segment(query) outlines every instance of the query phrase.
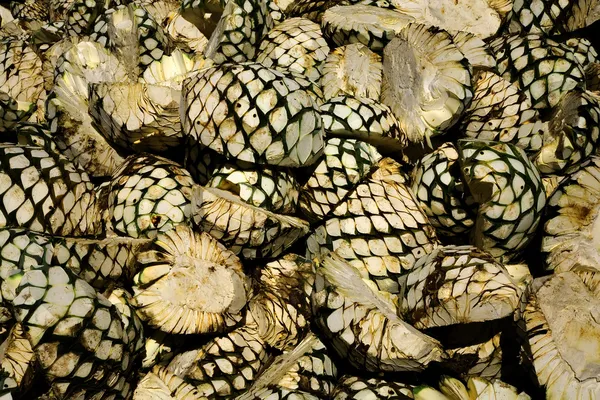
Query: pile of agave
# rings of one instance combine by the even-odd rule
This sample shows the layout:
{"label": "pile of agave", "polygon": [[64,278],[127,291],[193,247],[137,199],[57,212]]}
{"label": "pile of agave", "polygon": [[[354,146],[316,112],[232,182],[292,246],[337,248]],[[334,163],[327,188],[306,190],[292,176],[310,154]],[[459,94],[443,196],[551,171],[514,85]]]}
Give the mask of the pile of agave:
{"label": "pile of agave", "polygon": [[600,15],[598,0],[25,0],[0,3],[0,399],[173,399],[360,400],[383,399],[600,399],[600,57],[584,32]]}

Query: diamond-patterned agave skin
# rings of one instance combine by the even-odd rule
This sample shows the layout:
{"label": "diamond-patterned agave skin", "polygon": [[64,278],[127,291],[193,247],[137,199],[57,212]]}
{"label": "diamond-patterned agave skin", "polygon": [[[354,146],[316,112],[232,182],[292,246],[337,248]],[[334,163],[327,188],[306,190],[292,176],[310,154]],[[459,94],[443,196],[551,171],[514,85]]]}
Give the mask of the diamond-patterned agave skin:
{"label": "diamond-patterned agave skin", "polygon": [[250,61],[255,59],[261,41],[273,26],[273,20],[268,10],[267,0],[233,0],[226,3],[220,20],[212,34],[204,51],[205,56],[213,60],[216,64],[227,63],[240,63]]}
{"label": "diamond-patterned agave skin", "polygon": [[257,380],[248,391],[236,399],[241,400],[267,399],[272,400],[313,400],[329,398],[337,377],[337,370],[331,359],[327,353],[327,349],[314,333],[309,333],[307,337],[295,347],[274,359],[267,368],[262,372]]}
{"label": "diamond-patterned agave skin", "polygon": [[42,72],[42,61],[31,46],[24,40],[3,39],[0,43],[0,91],[5,93],[11,98],[19,102],[30,103],[32,107],[36,107],[40,110],[34,114],[37,120],[43,120],[42,105],[46,95],[44,88],[44,80]]}
{"label": "diamond-patterned agave skin", "polygon": [[259,333],[265,342],[274,348],[285,351],[289,350],[298,344],[306,334],[311,314],[309,297],[314,281],[315,274],[312,262],[295,254],[289,254],[280,259],[269,263],[262,270],[256,286],[257,295],[250,301],[249,312],[252,319],[257,324]]}
{"label": "diamond-patterned agave skin", "polygon": [[330,52],[322,65],[322,75],[320,83],[323,89],[323,96],[326,101],[342,95],[349,95],[358,98],[366,98],[378,101],[380,96],[382,75],[382,65],[381,56],[362,44],[356,43],[351,45],[341,46]]}
{"label": "diamond-patterned agave skin", "polygon": [[367,379],[357,376],[352,376],[346,375],[341,377],[333,393],[332,400],[361,400],[365,398],[406,400],[413,398],[411,386],[399,382],[387,381],[382,379],[374,378]]}
{"label": "diamond-patterned agave skin", "polygon": [[142,71],[153,62],[159,60],[165,55],[169,55],[175,46],[160,24],[143,6],[135,4],[118,5],[113,9],[106,10],[95,22],[90,39],[97,42],[110,49],[122,58],[131,69],[137,65]]}
{"label": "diamond-patterned agave skin", "polygon": [[213,172],[220,167],[227,163],[227,159],[222,155],[204,146],[191,136],[189,136],[185,139],[184,154],[184,165],[196,182],[202,185],[206,185],[212,177]]}
{"label": "diamond-patterned agave skin", "polygon": [[452,143],[446,143],[441,146],[418,161],[412,172],[411,180],[412,184],[411,188],[420,205],[438,234],[449,236],[463,235],[473,228],[475,222],[472,207],[472,200],[467,193],[460,176],[460,168],[458,164],[459,155]]}
{"label": "diamond-patterned agave skin", "polygon": [[511,82],[516,84],[529,98],[534,108],[539,109],[548,109],[557,105],[563,95],[584,81],[584,72],[575,55],[569,47],[537,34],[529,34],[524,36],[510,35],[501,36],[489,43],[496,58],[498,71],[501,76]]}
{"label": "diamond-patterned agave skin", "polygon": [[53,136],[62,141],[71,154],[70,159],[93,176],[104,177],[112,175],[124,161],[123,157],[117,152],[97,130],[88,111],[88,84],[111,80],[120,81],[125,81],[127,73],[125,66],[98,43],[85,41],[66,45],[66,49],[62,51],[56,62],[55,77],[55,84],[46,101],[46,118]]}
{"label": "diamond-patterned agave skin", "polygon": [[179,110],[181,91],[171,87],[158,85],[150,85],[142,83],[100,83],[89,85],[89,105],[90,115],[100,130],[112,143],[116,143],[121,147],[141,151],[151,151],[160,152],[181,145],[182,135]]}
{"label": "diamond-patterned agave skin", "polygon": [[57,235],[94,235],[100,233],[102,227],[100,222],[93,184],[90,181],[88,175],[77,168],[63,156],[49,152],[39,147],[4,144],[0,146],[0,227],[21,227]]}
{"label": "diamond-patterned agave skin", "polygon": [[10,11],[15,19],[26,20],[33,20],[42,22],[49,19],[49,11],[47,1],[23,0],[25,1],[10,1]]}
{"label": "diamond-patterned agave skin", "polygon": [[472,98],[471,73],[468,61],[453,42],[450,34],[440,29],[415,23],[407,25],[386,47],[383,56],[383,72],[381,101],[389,107],[398,119],[400,130],[405,132],[411,142],[421,144],[425,140],[430,145],[430,137],[443,132],[457,122],[461,114],[468,106]]}
{"label": "diamond-patterned agave skin", "polygon": [[347,6],[342,5],[329,8],[323,15],[322,25],[324,34],[339,46],[360,43],[366,46],[373,51],[381,52],[388,43],[405,27],[414,20],[412,17],[394,10],[382,8],[376,6],[355,4]]}
{"label": "diamond-patterned agave skin", "polygon": [[28,270],[40,264],[51,262],[69,269],[98,290],[104,290],[119,283],[122,279],[129,280],[133,275],[135,263],[135,257],[139,249],[149,241],[135,239],[112,237],[104,239],[93,239],[70,237],[52,236],[34,232],[19,228],[5,228],[0,230],[0,249],[6,256],[1,258],[0,277],[5,279],[14,271],[23,269]]}
{"label": "diamond-patterned agave skin", "polygon": [[600,397],[600,385],[596,379],[597,361],[591,357],[583,356],[579,349],[581,339],[586,340],[587,345],[595,346],[598,342],[598,323],[593,319],[599,303],[597,293],[593,293],[574,272],[564,272],[559,274],[554,274],[529,299],[523,316],[525,324],[524,338],[528,341],[528,355],[532,362],[539,384],[545,388],[547,399],[587,399]]}
{"label": "diamond-patterned agave skin", "polygon": [[300,17],[308,19],[316,23],[321,24],[323,16],[326,10],[335,6],[342,5],[348,5],[352,2],[348,0],[297,0],[287,7],[286,14],[290,17]]}
{"label": "diamond-patterned agave skin", "polygon": [[291,18],[285,20],[271,29],[262,41],[255,61],[266,66],[283,72],[294,71],[301,74],[314,81],[318,81],[321,76],[321,64],[326,59],[329,52],[329,48],[321,33],[320,25],[304,18]]}
{"label": "diamond-patterned agave skin", "polygon": [[370,172],[382,157],[373,146],[361,141],[353,139],[332,138],[327,140],[324,151],[323,159],[319,162],[316,168],[300,192],[300,207],[304,215],[311,221],[320,221],[330,213]]}
{"label": "diamond-patterned agave skin", "polygon": [[592,155],[596,153],[600,145],[600,94],[576,89],[565,94],[559,103],[555,108],[544,134],[544,142],[543,146],[533,159],[534,164],[542,174],[559,174],[570,173],[582,162]]}
{"label": "diamond-patterned agave skin", "polygon": [[131,390],[129,379],[131,369],[137,356],[136,351],[137,338],[130,336],[131,331],[127,327],[116,308],[105,298],[95,292],[93,288],[70,272],[58,266],[41,266],[24,273],[16,290],[17,295],[13,301],[13,307],[17,319],[23,326],[45,376],[51,386],[52,392],[60,398],[78,398],[78,396],[112,396],[117,399],[128,398]]}
{"label": "diamond-patterned agave skin", "polygon": [[196,233],[189,226],[179,225],[172,229],[159,235],[148,250],[138,255],[139,272],[134,278],[134,294],[133,303],[141,317],[151,326],[167,333],[180,334],[192,334],[227,331],[240,322],[243,316],[243,311],[249,296],[249,283],[244,274],[239,259],[231,252],[206,233]]}
{"label": "diamond-patterned agave skin", "polygon": [[34,353],[22,327],[18,322],[8,329],[7,337],[3,340],[2,336],[0,336],[0,375],[2,371],[8,373],[7,383],[1,386],[0,393],[6,392],[12,393],[17,399],[19,394],[23,395],[30,389],[37,370],[37,366]]}
{"label": "diamond-patterned agave skin", "polygon": [[164,158],[148,154],[130,156],[113,176],[109,188],[107,218],[111,225],[113,230],[119,234],[135,238],[153,238],[160,232],[166,231],[179,224],[188,222],[191,215],[191,199],[193,180],[187,171],[173,162]]}
{"label": "diamond-patterned agave skin", "polygon": [[32,115],[35,110],[35,105],[27,102],[19,102],[15,100],[5,92],[0,91],[0,132],[10,130],[16,126],[19,122],[27,120]]}
{"label": "diamond-patterned agave skin", "polygon": [[113,5],[113,1],[109,0],[107,5],[107,0],[75,0],[66,13],[65,20],[65,31],[67,35],[79,37],[93,34],[95,22],[98,18],[105,10],[107,6]]}
{"label": "diamond-patterned agave skin", "polygon": [[501,334],[497,334],[487,341],[483,343],[473,345],[454,349],[446,349],[449,358],[445,365],[450,370],[464,378],[472,376],[485,378],[489,379],[500,378],[502,370],[502,357]]}
{"label": "diamond-patterned agave skin", "polygon": [[360,98],[348,96],[341,96],[330,99],[320,107],[325,132],[333,136],[357,139],[369,143],[388,153],[403,149],[408,145],[408,136],[399,128],[399,124],[391,109],[378,101],[365,98]]}
{"label": "diamond-patterned agave skin", "polygon": [[600,158],[593,156],[575,172],[564,179],[558,186],[554,193],[549,197],[545,212],[544,231],[541,248],[542,253],[545,257],[545,268],[557,273],[581,269],[594,271],[598,269],[598,260],[600,256],[597,244],[599,237],[596,231],[599,218],[598,212],[600,208]]}
{"label": "diamond-patterned agave skin", "polygon": [[572,37],[561,43],[568,47],[572,51],[582,67],[586,68],[590,63],[594,63],[600,61],[598,53],[589,39],[581,37]]}
{"label": "diamond-patterned agave skin", "polygon": [[538,111],[532,107],[531,102],[524,92],[520,90],[517,84],[511,83],[502,77],[492,72],[487,71],[476,75],[474,86],[474,96],[472,102],[463,115],[461,127],[466,136],[473,138],[512,143],[529,152],[538,151],[542,146],[545,127],[540,118]]}
{"label": "diamond-patterned agave skin", "polygon": [[199,143],[231,158],[236,158],[247,162],[295,167],[310,165],[316,161],[324,145],[322,124],[313,84],[298,75],[289,75],[263,66],[257,63],[244,63],[238,65],[226,64],[204,70],[183,82],[182,117],[183,131],[195,138]]}
{"label": "diamond-patterned agave skin", "polygon": [[548,0],[514,0],[512,9],[507,18],[509,22],[508,27],[509,32],[514,33],[528,33],[545,34],[549,36],[553,36],[571,32],[586,26],[586,18],[594,7],[596,2],[592,0],[574,0],[570,1]]}
{"label": "diamond-patterned agave skin", "polygon": [[313,322],[330,342],[337,353],[352,366],[362,371],[379,372],[422,371],[430,362],[441,361],[444,357],[444,352],[436,340],[420,332],[398,317],[394,301],[388,293],[378,291],[373,282],[362,278],[357,270],[348,264],[340,257],[333,253],[323,258],[317,265],[317,276],[312,294]]}
{"label": "diamond-patterned agave skin", "polygon": [[295,217],[272,213],[261,208],[255,207],[245,202],[233,193],[219,189],[204,187],[195,187],[193,197],[194,201],[193,218],[194,223],[202,230],[209,233],[236,254],[240,254],[247,259],[276,257],[309,231],[309,226],[307,222]]}
{"label": "diamond-patterned agave skin", "polygon": [[400,311],[401,315],[417,329],[422,329],[475,322],[483,322],[503,318],[512,314],[519,304],[521,290],[505,268],[490,255],[471,246],[446,246],[435,250],[417,261],[413,269],[405,276],[404,295]]}
{"label": "diamond-patterned agave skin", "polygon": [[377,170],[371,178],[362,181],[334,210],[332,214],[320,225],[315,228],[307,240],[307,258],[312,258],[334,251],[360,272],[361,276],[373,280],[380,290],[396,294],[399,290],[398,278],[413,267],[416,260],[432,251],[438,243],[434,228],[428,220],[409,187],[396,176],[375,177]]}
{"label": "diamond-patterned agave skin", "polygon": [[278,169],[266,167],[259,167],[253,164],[242,162],[228,163],[214,170],[207,186],[232,191],[238,194],[241,199],[249,204],[275,213],[288,214],[294,214],[298,204],[299,185],[291,171],[284,169]]}
{"label": "diamond-patterned agave skin", "polygon": [[472,244],[488,252],[498,259],[506,261],[517,255],[531,240],[541,219],[541,213],[546,203],[546,195],[538,170],[529,160],[523,150],[511,144],[473,139],[460,139],[458,143],[459,159],[465,182],[474,199],[479,205],[475,227],[472,232]]}
{"label": "diamond-patterned agave skin", "polygon": [[175,374],[196,387],[201,396],[212,399],[225,398],[232,398],[245,392],[257,378],[269,359],[266,345],[258,333],[255,325],[249,324],[228,333],[224,336],[215,338],[198,350],[193,350],[179,354],[170,362],[168,369]]}
{"label": "diamond-patterned agave skin", "polygon": [[133,397],[134,400],[169,400],[173,399],[182,400],[200,400],[204,399],[195,387],[186,382],[181,378],[172,373],[165,366],[155,366],[152,371],[147,373],[137,384]]}

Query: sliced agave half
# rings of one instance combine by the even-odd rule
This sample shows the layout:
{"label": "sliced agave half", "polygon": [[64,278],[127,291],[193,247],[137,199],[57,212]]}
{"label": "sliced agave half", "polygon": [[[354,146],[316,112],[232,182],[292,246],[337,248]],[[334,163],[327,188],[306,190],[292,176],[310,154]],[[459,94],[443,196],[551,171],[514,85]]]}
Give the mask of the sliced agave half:
{"label": "sliced agave half", "polygon": [[[6,384],[0,388],[0,393],[7,390],[10,394],[8,400],[11,400],[10,393],[18,399],[20,395],[25,395],[28,390],[32,387],[33,381],[38,368],[33,350],[24,330],[22,324],[16,323],[8,330],[7,336],[3,341],[0,336],[0,375],[2,371],[8,374],[5,381]],[[5,397],[0,394],[0,398]]]}
{"label": "sliced agave half", "polygon": [[504,318],[513,314],[518,306],[522,291],[520,287],[503,265],[499,263],[490,255],[471,246],[446,246],[435,250],[417,261],[413,269],[406,275],[403,287],[404,293],[400,311],[406,320],[418,329],[422,329],[475,322],[485,322]]}
{"label": "sliced agave half", "polygon": [[353,139],[332,138],[326,141],[323,159],[318,164],[316,168],[300,192],[300,207],[304,215],[310,220],[319,221],[330,214],[344,199],[371,171],[382,157],[373,146],[361,141]]}
{"label": "sliced agave half", "polygon": [[181,223],[188,222],[191,216],[191,200],[193,180],[187,171],[175,163],[167,159],[149,154],[129,156],[119,170],[113,175],[108,189],[107,212],[107,219],[115,233],[135,238],[153,238],[160,232],[166,231]]}
{"label": "sliced agave half", "polygon": [[339,47],[329,53],[322,67],[322,76],[320,81],[323,91],[324,100],[329,100],[335,97],[346,95],[353,96],[357,98],[366,98],[378,101],[380,96],[382,76],[382,63],[381,56],[374,52],[364,45],[359,43]]}
{"label": "sliced agave half", "polygon": [[264,209],[256,207],[245,202],[237,195],[229,191],[220,189],[196,186],[193,195],[193,221],[200,229],[211,234],[236,254],[240,254],[245,258],[259,258],[276,257],[309,231],[309,226],[307,222],[295,217],[272,213]]}
{"label": "sliced agave half", "polygon": [[89,87],[89,107],[90,115],[101,132],[106,137],[112,142],[123,148],[139,151],[149,151],[160,152],[180,145],[183,137],[179,111],[181,96],[181,91],[172,87],[160,85],[151,85],[143,83],[116,83],[93,83]]}
{"label": "sliced agave half", "polygon": [[398,317],[395,305],[385,293],[378,291],[374,283],[362,278],[358,271],[336,254],[333,253],[323,258],[317,266],[317,275],[312,296],[314,323],[331,342],[336,352],[351,365],[359,370],[374,372],[387,371],[422,371],[430,362],[441,361],[445,356],[444,351],[436,340],[422,333]]}
{"label": "sliced agave half", "polygon": [[542,147],[544,132],[547,127],[540,118],[539,112],[533,107],[531,102],[524,92],[520,90],[518,85],[510,82],[493,72],[485,71],[476,75],[474,86],[474,98],[469,107],[465,112],[461,122],[461,128],[468,137],[489,140],[512,143],[529,152],[536,152]]}
{"label": "sliced agave half", "polygon": [[547,399],[569,398],[574,400],[600,397],[600,384],[597,378],[600,365],[597,352],[583,350],[599,346],[600,325],[596,316],[600,301],[597,294],[590,291],[578,275],[573,272],[564,272],[559,274],[551,275],[549,279],[542,283],[534,295],[529,298],[524,314],[525,328],[530,350],[528,355],[532,360],[539,384],[545,387]]}
{"label": "sliced agave half", "polygon": [[242,265],[236,256],[206,233],[195,233],[189,226],[179,225],[173,229],[158,236],[150,249],[138,255],[139,272],[134,278],[134,297],[133,302],[140,316],[151,326],[167,333],[180,334],[193,334],[226,331],[239,323],[243,316],[242,312],[248,300],[249,283],[242,270]]}
{"label": "sliced agave half", "polygon": [[541,214],[546,203],[546,196],[539,172],[529,160],[523,150],[511,144],[473,139],[459,139],[458,146],[461,169],[466,183],[473,198],[479,205],[476,224],[472,232],[472,244],[488,252],[498,259],[506,261],[518,255],[532,239],[541,219]]}
{"label": "sliced agave half", "polygon": [[469,346],[452,349],[446,349],[449,357],[445,365],[450,370],[464,378],[471,377],[479,377],[489,379],[500,378],[502,371],[503,352],[501,345],[501,332],[487,341]]}
{"label": "sliced agave half", "polygon": [[546,258],[545,267],[558,273],[578,269],[594,271],[599,271],[600,253],[598,243],[600,239],[598,233],[600,202],[600,158],[595,156],[586,162],[575,172],[560,182],[554,194],[549,197],[546,209],[546,220],[544,224],[544,232],[541,249]]}
{"label": "sliced agave half", "polygon": [[339,46],[360,43],[375,51],[382,51],[387,44],[405,27],[415,19],[396,10],[388,9],[370,5],[357,5],[344,6],[343,5],[330,8],[324,13],[322,23],[324,34],[330,38],[333,42]]}
{"label": "sliced agave half", "polygon": [[187,49],[196,54],[202,53],[208,44],[208,38],[204,35],[202,31],[191,22],[186,19],[180,12],[170,12],[163,23],[165,26],[166,33],[170,35],[177,47]]}
{"label": "sliced agave half", "polygon": [[133,400],[202,400],[207,398],[200,395],[199,391],[192,385],[186,382],[181,378],[172,373],[165,366],[156,366],[138,382],[133,395]]}
{"label": "sliced agave half", "polygon": [[390,108],[398,119],[401,131],[405,132],[411,142],[421,144],[425,141],[430,145],[430,137],[443,132],[457,122],[461,114],[469,105],[472,97],[471,74],[468,61],[454,43],[450,34],[440,29],[411,22],[385,47],[383,61],[382,102]]}
{"label": "sliced agave half", "polygon": [[307,258],[312,258],[334,251],[356,269],[364,277],[375,281],[380,290],[395,294],[399,293],[398,278],[407,271],[411,270],[418,259],[431,252],[438,244],[434,228],[429,222],[410,189],[396,174],[385,175],[386,163],[390,163],[392,168],[398,167],[397,163],[385,159],[379,162],[380,168],[374,172],[372,177],[363,181],[334,209],[332,214],[320,225],[315,228],[307,240]]}
{"label": "sliced agave half", "polygon": [[235,399],[242,400],[267,399],[271,400],[282,399],[292,399],[315,400],[329,398],[337,378],[337,370],[327,353],[327,349],[314,333],[309,333],[307,337],[290,350],[275,358],[247,391]]}
{"label": "sliced agave half", "polygon": [[422,386],[416,387],[413,391],[415,400],[480,400],[495,399],[518,400],[529,400],[532,398],[524,392],[520,392],[514,387],[498,379],[489,380],[478,377],[469,378],[466,385],[460,381],[454,378],[446,376],[442,376],[439,385],[439,391],[429,386]]}
{"label": "sliced agave half", "polygon": [[227,64],[203,70],[194,76],[184,81],[181,113],[183,130],[201,144],[229,157],[254,163],[296,167],[309,165],[315,163],[323,148],[324,136],[314,83],[298,75],[287,74],[265,67],[258,63]]}
{"label": "sliced agave half", "polygon": [[495,60],[490,47],[483,40],[471,33],[469,33],[464,31],[452,32],[452,41],[468,60],[470,65],[475,69],[496,69],[496,60]]}
{"label": "sliced agave half", "polygon": [[305,18],[289,18],[272,28],[261,42],[256,61],[267,67],[285,72],[294,71],[301,74],[314,81],[318,81],[321,77],[321,64],[326,59],[329,52],[329,47],[322,35],[319,25]]}
{"label": "sliced agave half", "polygon": [[590,156],[596,153],[600,145],[600,93],[596,93],[585,90],[576,89],[566,93],[555,108],[543,136],[543,146],[533,159],[536,166],[542,174],[563,174],[571,172]]}

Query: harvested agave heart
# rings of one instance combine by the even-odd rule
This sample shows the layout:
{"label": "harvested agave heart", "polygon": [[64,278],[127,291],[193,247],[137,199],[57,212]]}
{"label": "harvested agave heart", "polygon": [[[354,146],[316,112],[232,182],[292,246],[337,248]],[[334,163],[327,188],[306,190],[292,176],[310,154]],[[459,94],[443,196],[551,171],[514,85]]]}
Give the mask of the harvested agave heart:
{"label": "harvested agave heart", "polygon": [[313,322],[331,343],[334,350],[353,367],[362,371],[377,372],[422,371],[431,362],[438,362],[445,358],[444,351],[436,340],[422,333],[398,317],[396,307],[388,293],[379,291],[372,281],[364,279],[355,268],[348,264],[337,254],[333,253],[324,257],[317,267],[317,275],[312,295],[312,301],[314,318]]}
{"label": "harvested agave heart", "polygon": [[68,41],[70,42],[55,45],[49,52],[56,49],[59,54],[56,64],[54,86],[48,97],[46,104],[46,118],[53,136],[64,143],[71,155],[71,160],[85,170],[93,177],[104,177],[112,175],[119,167],[123,163],[124,159],[107,141],[97,129],[88,111],[89,84],[110,81],[122,82],[126,80],[127,72],[123,64],[99,44],[87,41]]}
{"label": "harvested agave heart", "polygon": [[387,400],[385,399],[407,400],[413,398],[411,386],[403,383],[375,378],[366,379],[359,376],[350,376],[346,375],[341,377],[336,386],[332,396],[332,400],[361,400],[366,398],[370,399]]}
{"label": "harvested agave heart", "polygon": [[598,53],[591,43],[587,38],[579,37],[572,37],[564,41],[560,42],[567,46],[574,54],[580,64],[584,69],[590,64],[600,61]]}
{"label": "harvested agave heart", "polygon": [[473,199],[469,195],[461,179],[458,162],[459,156],[454,145],[450,143],[446,143],[419,160],[413,169],[411,179],[412,185],[411,189],[428,218],[429,222],[434,226],[438,234],[444,236],[455,236],[467,233],[473,228],[475,221],[475,216],[472,210]]}
{"label": "harvested agave heart", "polygon": [[375,101],[379,100],[381,90],[382,70],[382,65],[381,56],[375,53],[365,46],[359,43],[341,46],[330,52],[322,65],[322,74],[320,82],[323,90],[323,98],[327,101],[335,97],[346,95],[353,96],[360,99],[371,99]]}
{"label": "harvested agave heart", "polygon": [[400,315],[417,329],[422,329],[459,324],[497,320],[511,315],[518,306],[522,291],[521,285],[513,279],[505,267],[499,263],[489,254],[482,252],[473,246],[447,246],[436,249],[418,260],[413,268],[403,279],[403,297],[400,308]]}
{"label": "harvested agave heart", "polygon": [[141,151],[151,151],[160,152],[180,145],[183,137],[179,111],[181,92],[175,88],[159,85],[151,85],[143,83],[98,83],[89,85],[89,107],[90,115],[98,128],[111,142],[116,144],[123,148]]}
{"label": "harvested agave heart", "polygon": [[368,5],[342,5],[330,8],[324,13],[322,23],[324,34],[328,37],[338,46],[360,43],[375,51],[381,52],[388,43],[404,28],[415,19],[396,10],[387,9]]}
{"label": "harvested agave heart", "polygon": [[597,233],[598,217],[598,211],[600,207],[600,158],[593,156],[576,171],[560,182],[555,192],[548,200],[541,249],[542,253],[545,257],[545,268],[558,273],[578,269],[597,271],[600,258],[597,242],[600,238]]}
{"label": "harvested agave heart", "polygon": [[[105,298],[97,293],[92,287],[69,271],[57,266],[43,265],[25,272],[12,280],[17,295],[12,302],[15,318],[21,323],[45,377],[56,396],[60,398],[74,398],[112,396],[128,397],[131,392],[131,369],[137,358],[140,331],[139,324],[124,316]],[[136,318],[134,312],[131,317]]]}
{"label": "harvested agave heart", "polygon": [[[8,330],[7,335],[3,341],[0,335],[0,376],[3,372],[7,374],[4,383],[0,388],[0,399],[8,392],[8,399],[12,399],[11,394],[17,398],[26,394],[31,389],[35,375],[38,369],[33,351],[21,324],[16,323],[11,326],[7,324]],[[2,379],[0,377],[0,384]]]}
{"label": "harvested agave heart", "polygon": [[475,226],[471,235],[473,244],[491,254],[498,260],[507,261],[519,254],[531,240],[541,219],[541,214],[546,203],[546,196],[539,172],[529,160],[523,150],[511,144],[473,139],[460,139],[458,143],[459,159],[464,180],[475,202],[479,204]]}
{"label": "harvested agave heart", "polygon": [[174,162],[161,157],[147,154],[129,156],[116,173],[112,176],[108,190],[107,209],[106,219],[115,233],[135,238],[153,238],[160,232],[168,231],[179,224],[188,222],[192,214],[191,202],[192,188],[194,183],[189,173]]}
{"label": "harvested agave heart", "polygon": [[453,42],[451,35],[442,30],[415,23],[411,23],[401,31],[384,49],[383,60],[383,75],[381,101],[389,107],[397,117],[401,131],[406,133],[410,142],[420,144],[424,141],[430,145],[430,136],[442,133],[458,121],[461,114],[469,105],[473,94],[471,84],[471,74],[468,61]]}
{"label": "harvested agave heart", "polygon": [[311,314],[309,297],[314,283],[315,272],[312,262],[294,254],[289,254],[281,259],[268,263],[262,271],[256,289],[258,293],[249,302],[249,316],[256,324],[259,335],[269,346],[284,351],[289,350],[296,346],[308,332]]}
{"label": "harvested agave heart", "polygon": [[79,169],[63,156],[46,150],[40,147],[3,144],[0,148],[0,227],[21,227],[56,235],[98,235],[102,228],[100,221],[98,205],[96,201],[94,188],[87,174]]}
{"label": "harvested agave heart", "polygon": [[234,164],[230,163],[222,165],[214,170],[211,178],[207,185],[208,187],[219,188],[236,193],[244,201],[249,204],[275,213],[288,214],[294,214],[298,203],[299,186],[292,172],[288,170],[265,167],[257,168],[257,165],[239,161]]}
{"label": "harvested agave heart", "polygon": [[266,67],[275,69],[284,72],[293,71],[303,75],[313,81],[318,81],[321,76],[321,65],[329,53],[329,48],[321,33],[320,26],[307,19],[301,18],[290,18],[282,22],[269,31],[265,38],[261,41],[259,51],[256,57],[256,62],[261,63]]}
{"label": "harvested agave heart", "polygon": [[254,60],[257,54],[261,41],[273,26],[273,20],[269,12],[266,0],[233,0],[227,2],[224,6],[222,15],[209,40],[204,52],[205,56],[213,60],[216,64],[227,63],[241,63]]}
{"label": "harvested agave heart", "polygon": [[510,82],[493,72],[485,71],[476,75],[475,79],[473,100],[463,116],[461,123],[461,128],[467,137],[512,143],[528,152],[536,152],[542,147],[544,133],[546,126],[541,120],[538,111],[533,107],[529,98],[520,90],[518,85]]}
{"label": "harvested agave heart", "polygon": [[235,399],[240,400],[267,399],[272,400],[294,399],[315,400],[329,398],[337,377],[337,370],[327,353],[327,349],[314,333],[309,333],[302,341],[293,348],[274,359],[247,391]]}
{"label": "harvested agave heart", "polygon": [[563,174],[572,172],[578,165],[597,152],[600,145],[600,94],[584,90],[577,89],[567,92],[556,107],[543,135],[543,146],[533,159],[535,166],[544,174]]}
{"label": "harvested agave heart", "polygon": [[529,2],[520,0],[514,2],[511,11],[508,16],[508,31],[512,33],[526,33],[545,34],[549,36],[554,36],[568,33],[587,26],[586,19],[594,6],[596,2],[592,0],[568,1],[567,2],[556,0],[536,0]]}
{"label": "harvested agave heart", "polygon": [[398,164],[387,158],[379,162],[379,169],[374,172],[370,178],[364,180],[352,190],[323,223],[315,228],[307,240],[307,258],[313,258],[334,251],[356,269],[362,277],[371,279],[376,283],[380,290],[394,294],[399,293],[398,278],[407,271],[411,270],[416,260],[429,253],[436,247],[438,242],[435,231],[400,173]]}
{"label": "harvested agave heart", "polygon": [[600,397],[600,385],[597,378],[600,366],[597,351],[586,351],[585,349],[597,348],[600,326],[596,315],[600,302],[597,293],[592,292],[575,272],[565,272],[552,275],[544,282],[537,282],[538,289],[529,299],[523,317],[525,323],[528,357],[532,361],[539,384],[545,388],[547,399],[587,399]]}
{"label": "harvested agave heart", "polygon": [[18,109],[24,110],[35,109],[33,117],[36,121],[43,121],[43,105],[46,95],[44,88],[44,80],[42,72],[42,61],[31,46],[30,47],[26,41],[10,39],[5,39],[0,42],[0,92],[4,92],[11,99],[19,103]]}
{"label": "harvested agave heart", "polygon": [[179,225],[172,229],[159,235],[151,247],[137,256],[139,271],[134,278],[134,293],[133,304],[141,318],[151,326],[167,333],[180,334],[193,334],[226,331],[239,323],[243,316],[242,312],[248,300],[249,284],[242,270],[242,266],[238,258],[208,234],[195,232],[187,225]]}
{"label": "harvested agave heart", "polygon": [[298,218],[274,213],[254,206],[245,202],[237,195],[229,191],[214,188],[195,186],[193,196],[193,218],[194,224],[204,231],[209,233],[235,253],[249,259],[277,257],[310,230],[307,222]]}
{"label": "harvested agave heart", "polygon": [[452,41],[460,51],[467,59],[469,63],[473,68],[475,70],[492,70],[496,68],[496,60],[495,60],[490,47],[483,40],[471,33],[463,31],[459,31],[452,33]]}
{"label": "harvested agave heart", "polygon": [[183,131],[201,144],[225,156],[253,163],[295,167],[306,166],[315,163],[324,146],[323,131],[315,84],[297,75],[286,74],[265,67],[258,63],[227,64],[203,70],[184,81],[181,113]]}
{"label": "harvested agave heart", "polygon": [[177,354],[169,364],[168,370],[196,387],[202,399],[211,398],[233,398],[242,394],[250,388],[266,365],[270,357],[266,344],[261,338],[254,323],[250,322],[245,325],[230,332],[223,336],[215,338],[202,347]]}
{"label": "harvested agave heart", "polygon": [[478,377],[469,378],[466,387],[461,381],[444,375],[440,380],[439,385],[439,391],[429,386],[420,386],[413,389],[414,397],[415,400],[428,400],[432,399],[437,400],[480,400],[495,399],[518,400],[529,400],[532,398],[524,392],[520,392],[514,387],[498,379],[489,380]]}
{"label": "harvested agave heart", "polygon": [[389,107],[379,102],[365,98],[359,98],[348,96],[341,96],[330,99],[320,107],[325,132],[333,136],[357,139],[375,145],[381,152],[390,153],[396,153],[406,147],[409,140],[404,132],[399,127],[399,123]]}
{"label": "harvested agave heart", "polygon": [[167,400],[171,399],[176,400],[200,400],[205,399],[194,386],[186,382],[181,378],[171,372],[164,366],[156,366],[137,383],[133,396],[133,400],[154,400],[156,399]]}
{"label": "harvested agave heart", "polygon": [[382,158],[374,147],[364,142],[353,139],[332,138],[326,141],[323,158],[318,164],[316,168],[300,192],[300,207],[304,215],[311,221],[319,221],[328,216],[359,183],[366,178],[376,164]]}
{"label": "harvested agave heart", "polygon": [[573,89],[584,81],[584,71],[577,58],[570,48],[553,40],[537,34],[528,34],[524,36],[514,35],[501,36],[489,43],[497,61],[497,68],[500,75],[507,80],[516,84],[529,98],[534,108],[542,110],[546,110],[556,106],[564,94]]}

